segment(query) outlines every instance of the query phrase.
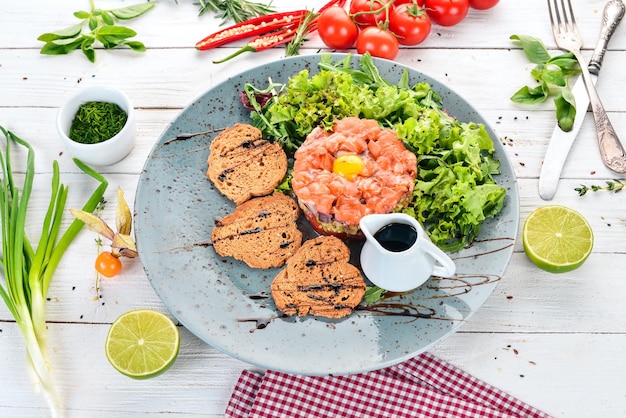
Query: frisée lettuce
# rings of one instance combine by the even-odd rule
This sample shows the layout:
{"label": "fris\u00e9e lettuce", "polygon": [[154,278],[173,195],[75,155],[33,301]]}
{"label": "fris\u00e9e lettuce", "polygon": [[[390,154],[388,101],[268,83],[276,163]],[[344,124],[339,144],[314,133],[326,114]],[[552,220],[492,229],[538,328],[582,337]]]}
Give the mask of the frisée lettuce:
{"label": "fris\u00e9e lettuce", "polygon": [[496,183],[493,176],[499,173],[499,161],[495,160],[493,143],[483,125],[472,122],[462,123],[443,110],[440,96],[425,81],[410,85],[406,68],[397,84],[390,83],[381,76],[369,54],[360,57],[359,69],[351,68],[351,56],[334,63],[329,54],[322,54],[318,73],[311,75],[308,70],[303,70],[291,77],[286,85],[270,82],[264,90],[247,83],[245,88],[244,100],[251,110],[252,123],[263,132],[264,138],[281,143],[285,150],[292,153],[303,143],[307,135],[318,125],[330,131],[335,120],[350,116],[377,120],[382,127],[394,129],[407,148],[417,155],[418,173],[410,203],[401,209],[423,224],[433,242],[445,251],[457,251],[470,244],[477,235],[483,222],[498,213],[502,208],[506,191]]}

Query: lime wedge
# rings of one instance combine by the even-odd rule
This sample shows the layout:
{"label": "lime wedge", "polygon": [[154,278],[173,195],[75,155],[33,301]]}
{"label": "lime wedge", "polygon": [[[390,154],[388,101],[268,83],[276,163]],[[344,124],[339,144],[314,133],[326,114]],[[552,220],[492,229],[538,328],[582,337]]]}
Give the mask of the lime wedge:
{"label": "lime wedge", "polygon": [[145,379],[157,376],[167,370],[174,362],[178,354],[180,342],[180,337],[178,329],[171,319],[162,313],[147,309],[126,312],[114,321],[110,328],[106,339],[105,348],[107,358],[113,367],[123,374],[136,379]]}
{"label": "lime wedge", "polygon": [[571,271],[581,266],[591,253],[594,239],[592,230],[586,219],[579,213],[569,208],[557,205],[551,205],[538,208],[532,212],[525,221],[522,234],[524,250],[529,259],[540,268],[553,273],[559,273]]}

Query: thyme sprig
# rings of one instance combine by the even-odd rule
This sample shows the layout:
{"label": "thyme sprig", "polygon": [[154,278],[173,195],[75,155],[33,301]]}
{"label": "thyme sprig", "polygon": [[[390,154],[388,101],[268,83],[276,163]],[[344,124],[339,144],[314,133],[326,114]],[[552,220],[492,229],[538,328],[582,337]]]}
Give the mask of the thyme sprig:
{"label": "thyme sprig", "polygon": [[221,25],[231,22],[240,23],[252,18],[276,12],[269,4],[267,4],[245,0],[199,0],[196,4],[200,7],[199,16],[209,12],[215,13],[217,17],[221,19]]}
{"label": "thyme sprig", "polygon": [[579,196],[584,196],[587,192],[592,191],[590,192],[606,191],[616,193],[620,192],[626,185],[626,184],[616,178],[615,180],[609,180],[605,182],[606,186],[594,185],[582,185],[574,189],[579,193]]}

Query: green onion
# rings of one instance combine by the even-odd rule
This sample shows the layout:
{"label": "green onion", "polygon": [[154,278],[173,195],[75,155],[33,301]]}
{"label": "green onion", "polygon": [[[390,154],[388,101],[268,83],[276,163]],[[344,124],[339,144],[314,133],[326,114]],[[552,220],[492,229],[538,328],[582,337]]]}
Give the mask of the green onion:
{"label": "green onion", "polygon": [[[27,367],[37,389],[41,389],[50,407],[53,417],[63,416],[63,411],[52,378],[48,361],[45,313],[48,288],[53,275],[65,251],[84,225],[82,221],[74,220],[62,235],[61,226],[69,188],[61,183],[58,162],[54,160],[50,202],[44,219],[40,238],[36,250],[31,244],[26,235],[27,210],[35,174],[34,151],[29,143],[0,126],[0,130],[6,138],[6,146],[4,155],[0,150],[0,164],[2,171],[2,177],[0,183],[0,217],[2,236],[2,261],[4,285],[0,281],[0,295],[14,318],[24,337],[26,345]],[[93,212],[102,198],[108,185],[107,179],[75,158],[74,163],[84,172],[100,183],[87,202],[83,207],[83,211]],[[13,142],[27,149],[26,169],[20,193],[14,178],[11,163],[11,156],[16,154],[10,149]]]}

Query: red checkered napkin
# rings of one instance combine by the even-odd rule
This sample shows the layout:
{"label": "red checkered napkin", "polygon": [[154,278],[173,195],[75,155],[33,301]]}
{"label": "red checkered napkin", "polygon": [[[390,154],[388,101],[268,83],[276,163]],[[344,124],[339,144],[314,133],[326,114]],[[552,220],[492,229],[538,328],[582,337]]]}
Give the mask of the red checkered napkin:
{"label": "red checkered napkin", "polygon": [[424,353],[416,357],[385,369],[360,374],[341,376],[303,376],[271,371],[262,374],[249,371],[242,372],[226,409],[225,418],[287,418],[304,417],[308,418],[359,417],[433,417],[475,418],[479,417],[508,418],[548,418],[548,415],[458,369],[428,353]]}

